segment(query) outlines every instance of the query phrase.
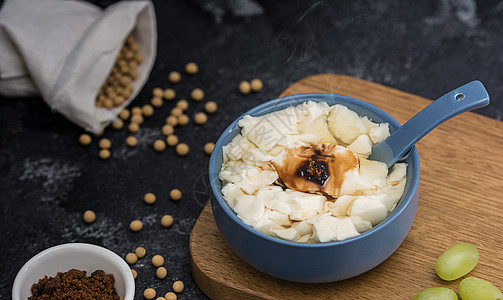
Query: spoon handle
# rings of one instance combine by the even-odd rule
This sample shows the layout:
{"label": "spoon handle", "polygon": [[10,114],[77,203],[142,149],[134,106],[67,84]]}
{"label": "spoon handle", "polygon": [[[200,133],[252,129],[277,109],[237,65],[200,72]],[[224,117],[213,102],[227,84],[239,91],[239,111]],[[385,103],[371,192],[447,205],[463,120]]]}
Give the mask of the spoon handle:
{"label": "spoon handle", "polygon": [[394,132],[384,141],[374,146],[369,159],[382,161],[386,163],[389,167],[405,155],[413,146],[417,142],[432,130],[442,123],[457,115],[470,110],[485,106],[489,104],[489,96],[481,81],[473,81],[447,93],[430,104]]}

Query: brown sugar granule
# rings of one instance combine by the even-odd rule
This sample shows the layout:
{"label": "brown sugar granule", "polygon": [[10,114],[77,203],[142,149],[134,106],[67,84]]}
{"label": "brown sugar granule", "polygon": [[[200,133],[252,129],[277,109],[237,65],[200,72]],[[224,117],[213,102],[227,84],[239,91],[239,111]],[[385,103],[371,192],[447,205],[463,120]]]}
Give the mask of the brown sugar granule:
{"label": "brown sugar granule", "polygon": [[32,285],[31,289],[33,296],[28,297],[28,300],[44,300],[48,299],[55,300],[78,299],[85,300],[101,299],[106,300],[121,300],[114,287],[115,280],[113,274],[107,274],[101,270],[96,270],[88,277],[84,271],[72,269],[66,272],[58,272],[55,277],[51,277],[45,276],[36,283]]}

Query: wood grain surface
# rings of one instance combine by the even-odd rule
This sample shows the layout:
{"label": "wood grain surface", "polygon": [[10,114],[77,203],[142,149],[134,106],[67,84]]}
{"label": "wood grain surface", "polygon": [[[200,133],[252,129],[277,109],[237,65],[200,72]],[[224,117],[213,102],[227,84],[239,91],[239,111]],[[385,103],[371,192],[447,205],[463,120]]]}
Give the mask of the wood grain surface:
{"label": "wood grain surface", "polygon": [[[213,299],[410,299],[422,289],[437,286],[448,287],[457,293],[458,285],[462,278],[451,282],[443,281],[436,276],[434,265],[437,257],[446,249],[459,242],[469,242],[475,244],[480,254],[479,265],[468,275],[486,279],[503,290],[503,252],[501,246],[501,239],[503,232],[503,163],[501,156],[503,145],[503,123],[474,113],[465,113],[448,121],[430,133],[417,144],[421,165],[419,205],[415,221],[409,234],[398,250],[379,266],[359,276],[343,281],[324,284],[300,284],[277,279],[253,269],[233,253],[218,232],[209,203],[204,209],[194,227],[190,240],[191,263],[194,279],[203,292]],[[321,74],[305,78],[295,83],[279,96],[310,92],[328,92],[346,95],[367,101],[388,112],[402,124],[432,101],[391,88],[352,77],[329,74]],[[446,87],[446,92],[456,87]]]}

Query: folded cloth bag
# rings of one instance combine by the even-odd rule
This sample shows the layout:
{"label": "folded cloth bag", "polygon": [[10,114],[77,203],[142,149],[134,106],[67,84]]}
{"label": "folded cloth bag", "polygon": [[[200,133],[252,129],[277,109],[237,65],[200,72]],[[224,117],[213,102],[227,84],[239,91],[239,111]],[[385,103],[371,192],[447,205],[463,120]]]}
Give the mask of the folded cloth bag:
{"label": "folded cloth bag", "polygon": [[[24,96],[41,95],[51,108],[88,131],[98,133],[117,118],[118,113],[133,100],[146,81],[155,60],[157,37],[154,8],[150,1],[127,1],[119,2],[102,9],[86,2],[66,0],[8,0],[3,5],[0,15],[0,94],[6,96]],[[139,51],[143,58],[137,69],[138,77],[132,82],[134,89],[131,95],[122,105],[109,109],[97,107],[95,103],[98,92],[110,73],[126,39],[131,34],[139,45]]]}

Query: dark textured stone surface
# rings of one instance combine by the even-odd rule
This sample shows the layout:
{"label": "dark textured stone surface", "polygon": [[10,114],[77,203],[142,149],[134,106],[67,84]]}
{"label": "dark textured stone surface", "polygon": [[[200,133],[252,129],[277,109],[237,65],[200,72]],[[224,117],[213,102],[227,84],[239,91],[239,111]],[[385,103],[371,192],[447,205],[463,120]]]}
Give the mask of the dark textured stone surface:
{"label": "dark textured stone surface", "polygon": [[[203,126],[190,125],[176,130],[177,135],[192,148],[187,158],[176,157],[173,148],[158,154],[151,149],[152,142],[161,136],[160,128],[174,103],[167,103],[145,122],[138,134],[140,145],[135,149],[128,149],[124,142],[128,132],[107,130],[104,136],[112,140],[112,157],[107,161],[98,160],[97,138],[90,147],[81,147],[76,141],[82,130],[49,110],[40,99],[0,99],[0,193],[1,201],[0,244],[3,261],[0,268],[5,277],[0,283],[0,299],[8,299],[16,273],[32,256],[48,247],[67,242],[87,242],[107,247],[122,256],[141,245],[147,249],[147,256],[134,267],[139,273],[136,292],[138,300],[146,287],[155,287],[160,295],[170,290],[171,282],[179,279],[186,283],[186,290],[179,295],[179,299],[205,298],[191,278],[188,245],[191,230],[208,196],[206,182],[208,158],[202,151],[204,143],[216,140],[221,132],[233,119],[250,108],[277,95],[292,83],[304,77],[319,73],[337,73],[355,76],[433,99],[453,88],[477,78],[486,85],[492,100],[491,105],[476,112],[498,119],[502,117],[503,44],[501,32],[503,25],[503,5],[497,1],[370,1],[192,1],[155,1],[159,35],[157,60],[149,81],[132,105],[148,104],[153,87],[172,87],[166,79],[171,70],[181,70],[187,61],[198,61],[201,71],[196,76],[184,77],[181,83],[174,86],[179,98],[187,98],[191,88],[200,87],[206,91],[207,99],[217,101],[220,110]],[[266,85],[261,93],[242,96],[237,92],[238,82],[260,77]],[[150,259],[154,253],[165,256],[168,278],[163,280],[156,279]],[[97,221],[91,225],[84,224],[81,219],[85,209],[93,209],[97,214]],[[137,217],[146,224],[141,232],[133,233],[128,230],[128,223]],[[174,225],[167,229],[160,226],[160,217],[167,212],[175,217]],[[168,198],[169,190],[176,187],[183,191],[185,197],[177,203]],[[154,192],[159,200],[152,206],[145,205],[141,197],[147,192]],[[190,102],[189,115],[202,110],[203,103]],[[104,7],[115,1],[90,1]]]}

